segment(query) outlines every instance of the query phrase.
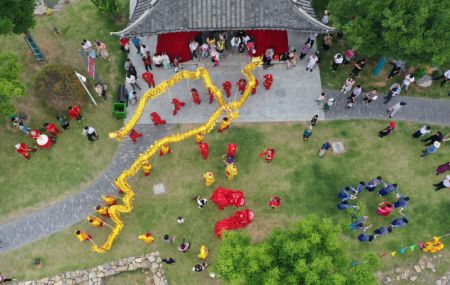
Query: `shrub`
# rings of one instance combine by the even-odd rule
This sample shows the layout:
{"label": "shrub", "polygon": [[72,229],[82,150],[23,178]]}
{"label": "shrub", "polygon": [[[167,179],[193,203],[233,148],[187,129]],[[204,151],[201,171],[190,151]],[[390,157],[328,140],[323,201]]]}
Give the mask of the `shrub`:
{"label": "shrub", "polygon": [[36,97],[41,99],[41,102],[47,105],[51,109],[58,111],[64,110],[71,105],[81,105],[85,97],[85,91],[81,84],[75,75],[75,69],[70,66],[55,64],[51,64],[44,67],[35,77],[33,83],[33,87]]}

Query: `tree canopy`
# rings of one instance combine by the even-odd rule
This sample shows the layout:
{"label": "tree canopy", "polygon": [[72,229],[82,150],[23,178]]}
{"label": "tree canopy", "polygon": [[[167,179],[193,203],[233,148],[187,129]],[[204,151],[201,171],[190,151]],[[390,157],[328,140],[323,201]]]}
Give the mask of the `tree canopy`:
{"label": "tree canopy", "polygon": [[23,33],[34,26],[35,22],[33,17],[33,13],[36,5],[37,0],[2,0],[0,3],[0,34],[8,34],[12,33],[19,34]]}
{"label": "tree canopy", "polygon": [[369,56],[386,56],[391,58],[405,60],[413,64],[426,64],[445,65],[450,63],[450,54],[447,49],[450,41],[450,16],[450,7],[446,1],[438,0],[330,0],[329,4],[333,25],[344,33],[350,45],[355,49]]}
{"label": "tree canopy", "polygon": [[0,114],[5,115],[9,115],[14,112],[14,108],[10,101],[11,97],[21,96],[25,94],[24,85],[18,80],[22,67],[18,60],[17,56],[9,53],[0,53]]}
{"label": "tree canopy", "polygon": [[249,237],[238,232],[225,232],[223,240],[218,250],[217,261],[214,268],[221,277],[233,284],[274,284],[300,284],[311,285],[316,284],[365,285],[376,284],[374,273],[381,264],[376,255],[370,254],[363,256],[360,265],[353,266],[345,252],[345,246],[339,237],[341,228],[328,219],[321,219],[316,216],[310,216],[289,228],[281,230],[274,230],[265,241],[257,244],[252,244]]}

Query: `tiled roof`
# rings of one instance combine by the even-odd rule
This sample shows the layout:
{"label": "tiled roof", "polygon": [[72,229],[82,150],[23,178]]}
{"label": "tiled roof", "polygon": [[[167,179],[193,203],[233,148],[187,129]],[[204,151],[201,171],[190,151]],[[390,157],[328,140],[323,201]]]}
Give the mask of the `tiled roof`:
{"label": "tiled roof", "polygon": [[286,30],[294,30],[320,33],[333,30],[316,19],[309,0],[193,0],[138,0],[129,24],[124,30],[111,34],[144,35],[186,31],[242,30],[263,29]]}

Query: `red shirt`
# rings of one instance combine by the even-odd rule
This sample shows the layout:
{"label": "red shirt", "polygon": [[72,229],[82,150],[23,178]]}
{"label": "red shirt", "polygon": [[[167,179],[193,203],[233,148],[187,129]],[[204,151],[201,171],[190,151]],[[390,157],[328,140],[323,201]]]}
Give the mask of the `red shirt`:
{"label": "red shirt", "polygon": [[129,43],[129,39],[125,37],[123,38],[121,38],[120,41],[121,46],[124,47]]}
{"label": "red shirt", "polygon": [[80,114],[80,108],[77,106],[73,106],[68,112],[69,116],[73,118],[78,118]]}

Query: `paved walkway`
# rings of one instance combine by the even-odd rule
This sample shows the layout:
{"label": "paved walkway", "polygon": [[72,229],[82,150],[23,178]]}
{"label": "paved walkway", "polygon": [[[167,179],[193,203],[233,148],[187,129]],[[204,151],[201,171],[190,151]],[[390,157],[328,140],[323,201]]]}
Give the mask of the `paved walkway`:
{"label": "paved walkway", "polygon": [[347,97],[337,91],[325,90],[327,99],[333,97],[336,99],[336,104],[329,111],[325,113],[325,119],[331,120],[336,119],[389,119],[389,114],[386,109],[398,102],[402,101],[408,104],[402,107],[394,116],[392,119],[441,125],[450,125],[450,100],[442,99],[431,99],[403,96],[396,96],[387,104],[383,104],[384,101],[381,95],[376,101],[369,104],[367,107],[362,104],[363,94],[358,97],[354,106],[350,109],[346,107]]}
{"label": "paved walkway", "polygon": [[13,220],[8,223],[0,225],[0,235],[1,245],[0,252],[5,252],[25,245],[71,226],[83,219],[94,211],[92,209],[100,203],[102,194],[117,194],[117,189],[113,184],[114,179],[125,169],[128,168],[138,155],[149,147],[154,141],[163,137],[169,134],[171,129],[171,125],[166,125],[157,127],[146,125],[139,125],[135,128],[145,135],[134,145],[128,137],[123,140],[111,164],[106,171],[99,176],[85,191],[76,194],[50,207],[34,212],[29,215]]}

